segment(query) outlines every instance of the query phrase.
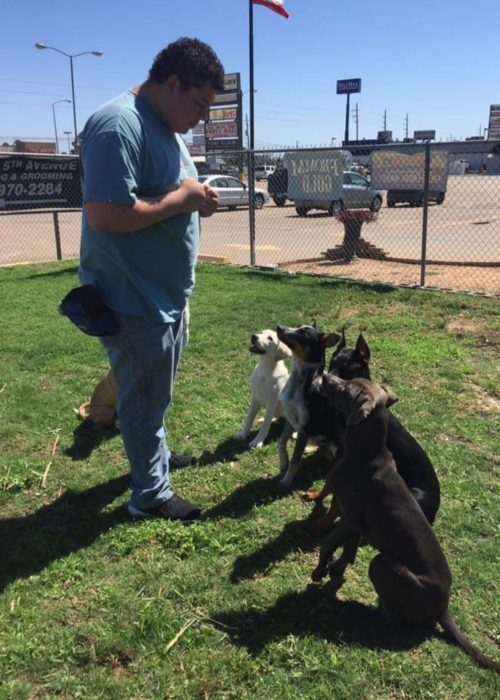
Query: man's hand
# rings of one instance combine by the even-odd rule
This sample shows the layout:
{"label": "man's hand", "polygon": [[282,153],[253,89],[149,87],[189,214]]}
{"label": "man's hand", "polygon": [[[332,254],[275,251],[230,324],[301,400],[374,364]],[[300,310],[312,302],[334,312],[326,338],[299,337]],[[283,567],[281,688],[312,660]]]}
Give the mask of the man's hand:
{"label": "man's hand", "polygon": [[203,185],[205,192],[205,198],[199,210],[200,216],[204,217],[208,217],[212,215],[217,209],[219,204],[219,196],[217,192],[208,185]]}
{"label": "man's hand", "polygon": [[205,202],[206,196],[205,186],[200,183],[196,180],[191,178],[187,178],[182,181],[175,192],[175,195],[183,213],[190,213],[200,211],[202,206]]}

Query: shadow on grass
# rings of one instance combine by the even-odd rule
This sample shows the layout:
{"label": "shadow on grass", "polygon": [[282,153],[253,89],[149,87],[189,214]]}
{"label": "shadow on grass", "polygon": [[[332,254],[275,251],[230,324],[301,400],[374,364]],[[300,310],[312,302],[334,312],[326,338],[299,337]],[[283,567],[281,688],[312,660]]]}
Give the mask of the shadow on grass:
{"label": "shadow on grass", "polygon": [[[46,277],[51,277],[55,278],[64,276],[69,275],[77,275],[78,269],[78,265],[73,265],[69,267],[64,269],[36,273],[26,276],[26,279],[36,279]],[[75,286],[79,286],[78,277],[75,281]]]}
{"label": "shadow on grass", "polygon": [[[381,283],[365,282],[361,280],[348,280],[332,278],[333,279],[326,279],[314,280],[318,287],[337,287],[350,287],[354,286],[362,290],[371,292],[388,293],[396,293],[400,291],[398,288]],[[266,270],[249,268],[244,270],[247,276],[253,276],[261,278],[264,276],[272,281],[278,281],[282,284],[288,281],[291,284],[297,284],[299,278],[284,271],[270,271]],[[307,274],[304,274],[304,279],[308,280]]]}
{"label": "shadow on grass", "polygon": [[[230,437],[216,447],[215,452],[204,451],[200,457],[196,461],[197,466],[206,466],[214,463],[236,461],[239,459],[239,455],[249,451],[248,443],[257,435],[258,429],[250,432],[247,440],[245,441],[235,437]],[[272,423],[266,442],[276,442],[283,429],[283,421],[277,421]]]}
{"label": "shadow on grass", "polygon": [[[254,506],[269,503],[290,496],[290,492],[284,492],[280,489],[279,482],[281,476],[276,466],[276,472],[271,476],[264,476],[245,483],[222,501],[213,507],[204,511],[204,518],[218,518],[223,517],[238,518],[251,511]],[[331,465],[318,452],[302,460],[301,468],[293,484],[294,490],[308,490],[315,480],[324,477]]]}
{"label": "shadow on grass", "polygon": [[124,508],[120,506],[111,511],[102,513],[102,509],[123,493],[129,487],[130,477],[126,474],[80,492],[68,491],[53,502],[28,515],[0,520],[0,547],[2,561],[0,573],[0,592],[15,580],[37,574],[53,562],[90,545],[102,534],[129,517]]}
{"label": "shadow on grass", "polygon": [[318,548],[324,536],[315,536],[310,530],[309,526],[312,520],[312,514],[310,519],[293,521],[286,524],[282,531],[275,539],[268,541],[259,549],[250,554],[238,556],[234,562],[230,579],[233,584],[246,579],[250,579],[263,574],[292,552],[310,552]]}
{"label": "shadow on grass", "polygon": [[439,634],[432,626],[408,626],[395,624],[387,620],[378,609],[353,601],[342,601],[337,599],[331,582],[320,587],[310,583],[304,591],[286,594],[278,599],[272,607],[262,611],[240,609],[220,612],[211,612],[210,616],[217,626],[219,624],[234,645],[244,647],[253,655],[259,655],[269,643],[283,639],[290,635],[307,636],[314,635],[331,643],[335,644],[363,646],[372,649],[405,650],[414,648],[430,637]]}
{"label": "shadow on grass", "polygon": [[64,453],[74,461],[83,460],[88,458],[94,449],[96,449],[101,443],[120,435],[120,429],[115,425],[105,429],[96,429],[90,421],[83,421],[77,426],[73,432],[73,444],[64,450]]}

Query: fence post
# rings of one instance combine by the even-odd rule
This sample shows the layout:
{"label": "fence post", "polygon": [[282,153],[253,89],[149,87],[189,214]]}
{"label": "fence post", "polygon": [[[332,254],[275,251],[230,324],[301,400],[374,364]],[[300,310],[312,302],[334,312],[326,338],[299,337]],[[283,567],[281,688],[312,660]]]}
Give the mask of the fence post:
{"label": "fence post", "polygon": [[55,237],[56,248],[57,260],[62,260],[62,255],[60,235],[60,231],[58,213],[57,211],[53,211],[53,218]]}
{"label": "fence post", "polygon": [[430,161],[431,147],[430,142],[426,142],[425,147],[424,185],[423,200],[422,238],[421,253],[420,287],[425,287],[425,282],[427,247],[428,219],[428,202],[430,173]]}
{"label": "fence post", "polygon": [[249,232],[250,254],[250,265],[254,266],[256,262],[255,249],[255,209],[254,205],[255,201],[254,190],[254,151],[248,148],[248,179],[249,201]]}

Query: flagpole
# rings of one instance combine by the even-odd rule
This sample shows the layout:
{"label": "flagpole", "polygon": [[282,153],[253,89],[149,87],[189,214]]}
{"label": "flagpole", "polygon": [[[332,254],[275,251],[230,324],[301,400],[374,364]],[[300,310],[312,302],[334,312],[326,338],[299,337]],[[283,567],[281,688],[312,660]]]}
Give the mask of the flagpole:
{"label": "flagpole", "polygon": [[254,66],[253,43],[253,0],[249,0],[249,89],[250,113],[249,149],[254,150]]}
{"label": "flagpole", "polygon": [[253,0],[249,0],[249,97],[250,119],[249,141],[248,148],[248,176],[249,198],[249,222],[250,244],[250,265],[254,266],[256,261],[255,250],[255,221],[254,174],[254,71],[253,40]]}

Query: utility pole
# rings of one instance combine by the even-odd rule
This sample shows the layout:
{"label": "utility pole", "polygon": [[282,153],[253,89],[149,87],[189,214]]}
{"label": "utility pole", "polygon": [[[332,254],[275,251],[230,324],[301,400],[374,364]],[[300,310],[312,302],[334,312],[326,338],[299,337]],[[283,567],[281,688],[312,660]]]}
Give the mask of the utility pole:
{"label": "utility pole", "polygon": [[350,106],[350,93],[347,93],[346,98],[347,96],[346,105],[345,130],[345,135],[344,140],[346,144],[347,145],[349,141],[349,128]]}
{"label": "utility pole", "polygon": [[384,110],[384,119],[383,126],[385,132],[387,129],[387,110]]}
{"label": "utility pole", "polygon": [[406,113],[405,126],[405,138],[408,138],[409,136],[409,126],[408,113]]}
{"label": "utility pole", "polygon": [[356,102],[355,107],[353,110],[353,116],[355,120],[356,128],[356,140],[359,140],[359,117],[358,102],[357,104]]}

